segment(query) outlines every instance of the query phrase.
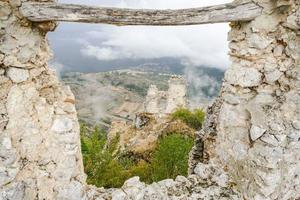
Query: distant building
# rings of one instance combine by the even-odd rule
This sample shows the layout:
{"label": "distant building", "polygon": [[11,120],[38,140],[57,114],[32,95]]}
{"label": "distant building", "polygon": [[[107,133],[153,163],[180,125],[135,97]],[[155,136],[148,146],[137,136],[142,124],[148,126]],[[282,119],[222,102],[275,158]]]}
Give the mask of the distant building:
{"label": "distant building", "polygon": [[144,103],[144,111],[148,113],[159,114],[168,114],[173,112],[176,108],[181,107],[187,107],[187,84],[185,79],[181,76],[174,75],[168,80],[169,88],[167,91],[159,91],[156,85],[151,85],[148,90],[145,102]]}

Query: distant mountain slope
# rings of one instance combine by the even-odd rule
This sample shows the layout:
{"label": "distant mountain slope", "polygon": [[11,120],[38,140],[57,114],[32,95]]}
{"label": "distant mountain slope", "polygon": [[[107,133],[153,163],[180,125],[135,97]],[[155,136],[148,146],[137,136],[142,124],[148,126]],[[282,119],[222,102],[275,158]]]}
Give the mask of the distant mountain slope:
{"label": "distant mountain slope", "polygon": [[70,86],[76,97],[76,103],[79,119],[89,124],[101,123],[108,126],[112,118],[117,118],[127,120],[132,120],[135,113],[143,110],[143,103],[148,89],[151,84],[156,84],[159,90],[168,90],[168,80],[172,74],[185,74],[188,81],[188,97],[191,107],[206,106],[214,96],[218,94],[219,89],[223,75],[221,70],[210,68],[186,68],[184,71],[183,68],[171,68],[155,64],[147,63],[142,66],[119,70],[105,72],[91,73],[68,72],[62,75],[62,79],[64,83]]}

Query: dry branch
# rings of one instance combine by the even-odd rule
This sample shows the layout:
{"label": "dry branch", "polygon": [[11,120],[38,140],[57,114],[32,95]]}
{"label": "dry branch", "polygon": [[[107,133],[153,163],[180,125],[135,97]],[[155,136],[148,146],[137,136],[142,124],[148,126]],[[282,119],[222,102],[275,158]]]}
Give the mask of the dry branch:
{"label": "dry branch", "polygon": [[261,14],[262,8],[249,0],[242,1],[220,5],[197,8],[170,10],[133,9],[100,7],[80,5],[68,4],[28,2],[22,4],[20,10],[23,15],[31,21],[35,22],[54,21],[80,22],[91,23],[97,23],[121,25],[153,25],[157,26],[164,25],[190,25],[216,23],[238,21],[248,21],[253,19]]}

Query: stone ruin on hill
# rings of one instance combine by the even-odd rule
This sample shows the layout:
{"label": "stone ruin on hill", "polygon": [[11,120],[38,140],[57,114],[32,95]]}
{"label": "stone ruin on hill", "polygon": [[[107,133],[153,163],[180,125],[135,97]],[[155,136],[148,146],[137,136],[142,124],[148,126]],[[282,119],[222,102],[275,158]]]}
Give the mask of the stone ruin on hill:
{"label": "stone ruin on hill", "polygon": [[144,112],[145,112],[158,115],[161,114],[169,114],[173,112],[176,108],[181,107],[186,107],[187,105],[187,84],[185,80],[182,76],[178,76],[174,75],[169,79],[168,84],[169,86],[167,91],[159,91],[156,85],[151,85],[148,90],[145,102],[144,103]]}
{"label": "stone ruin on hill", "polygon": [[107,135],[108,145],[118,137],[117,146],[117,150],[114,152],[120,152],[134,155],[142,159],[147,159],[149,155],[156,147],[158,139],[162,136],[180,130],[182,134],[193,136],[195,131],[180,121],[170,119],[169,114],[176,110],[177,108],[181,107],[185,108],[187,105],[187,84],[183,76],[172,75],[168,81],[168,91],[159,91],[156,85],[150,85],[144,104],[144,109],[135,113],[135,117],[133,122],[129,122],[121,119],[113,120]]}
{"label": "stone ruin on hill", "polygon": [[[267,199],[293,200],[300,199],[300,4],[299,0],[239,0],[229,4],[210,7],[178,10],[138,10],[111,8],[99,8],[74,5],[57,4],[46,0],[29,1],[25,0],[0,0],[0,185],[0,199],[10,200],[53,199],[61,200],[106,199],[240,199],[269,200]],[[187,177],[178,177],[174,180],[166,180],[149,185],[139,182],[138,178],[129,179],[121,189],[100,189],[86,184],[80,147],[79,128],[74,102],[74,97],[67,87],[62,86],[55,75],[48,67],[47,63],[51,55],[45,33],[56,28],[56,21],[107,23],[122,25],[185,25],[224,22],[230,22],[231,30],[228,36],[230,51],[231,65],[227,71],[219,97],[207,111],[205,124],[195,143],[195,147],[191,153],[191,175]]]}

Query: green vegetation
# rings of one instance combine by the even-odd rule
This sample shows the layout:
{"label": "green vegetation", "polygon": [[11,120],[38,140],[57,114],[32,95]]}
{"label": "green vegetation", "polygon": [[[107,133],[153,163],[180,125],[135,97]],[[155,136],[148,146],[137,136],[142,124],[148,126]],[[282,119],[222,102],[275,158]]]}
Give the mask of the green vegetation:
{"label": "green vegetation", "polygon": [[189,110],[185,108],[178,108],[175,112],[171,114],[171,118],[174,120],[180,120],[185,123],[192,128],[196,129],[197,130],[201,129],[202,125],[203,122],[205,117],[205,113],[200,109],[196,109],[192,111]]}
{"label": "green vegetation", "polygon": [[[174,133],[170,133],[159,138],[156,149],[151,154],[149,160],[142,160],[132,157],[125,153],[116,152],[118,144],[119,136],[117,136],[108,146],[106,143],[106,133],[97,127],[93,129],[88,129],[85,125],[81,124],[81,148],[83,156],[84,168],[87,175],[87,183],[102,187],[120,187],[123,185],[124,181],[133,176],[139,176],[143,182],[150,183],[159,181],[163,179],[170,178],[174,179],[179,175],[187,175],[188,163],[188,154],[192,147],[194,142],[194,138],[184,135],[179,132]],[[178,119],[195,129],[201,127],[204,117],[204,113],[200,110],[195,110],[192,112],[186,109],[179,109],[172,114],[172,119]]]}
{"label": "green vegetation", "polygon": [[118,157],[112,153],[116,150],[116,145],[114,144],[109,148],[105,147],[106,142],[105,133],[96,127],[90,135],[87,135],[87,130],[85,126],[81,124],[81,146],[84,163],[84,168],[87,175],[87,182],[96,186],[109,188],[110,187],[120,187],[123,185],[124,181],[133,176],[139,176],[143,182],[149,183],[168,178],[176,178],[177,175],[186,175],[188,166],[188,154],[193,145],[193,138],[183,136],[182,134],[173,134],[162,137],[158,142],[158,146],[152,155],[149,162],[142,160],[134,162],[132,158],[125,156]]}
{"label": "green vegetation", "polygon": [[85,126],[81,124],[81,147],[83,156],[84,166],[85,171],[87,175],[87,183],[95,185],[101,187],[120,187],[128,177],[126,170],[123,170],[123,168],[113,156],[113,149],[109,148],[105,148],[106,140],[106,136],[105,132],[96,127],[89,136]]}
{"label": "green vegetation", "polygon": [[148,88],[145,84],[139,85],[134,84],[130,83],[131,84],[124,84],[124,87],[129,90],[129,91],[134,92],[141,96],[146,96],[147,92],[147,88]]}
{"label": "green vegetation", "polygon": [[165,136],[159,140],[158,145],[152,156],[150,163],[151,176],[152,180],[150,181],[159,181],[163,179],[170,178],[175,179],[179,175],[187,175],[188,163],[188,155],[194,143],[194,139],[190,137],[186,137],[181,134],[174,133],[170,135]]}

